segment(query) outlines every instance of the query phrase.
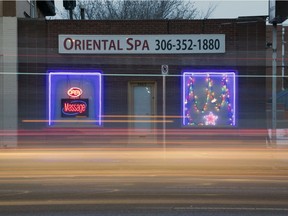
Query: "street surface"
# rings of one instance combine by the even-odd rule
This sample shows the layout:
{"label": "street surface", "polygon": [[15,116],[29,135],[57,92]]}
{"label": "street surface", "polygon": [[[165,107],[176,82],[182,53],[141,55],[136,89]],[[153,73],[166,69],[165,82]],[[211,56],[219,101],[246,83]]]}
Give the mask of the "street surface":
{"label": "street surface", "polygon": [[234,148],[175,148],[171,149],[155,148],[86,148],[0,149],[0,215],[7,216],[36,216],[97,215],[101,216],[148,215],[166,216],[173,215],[214,215],[218,216],[269,215],[288,215],[288,148]]}

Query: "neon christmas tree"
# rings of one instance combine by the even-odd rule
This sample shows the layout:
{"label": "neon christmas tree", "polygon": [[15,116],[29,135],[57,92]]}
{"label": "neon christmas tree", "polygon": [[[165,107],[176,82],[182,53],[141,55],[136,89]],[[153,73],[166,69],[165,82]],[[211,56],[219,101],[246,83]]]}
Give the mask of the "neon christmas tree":
{"label": "neon christmas tree", "polygon": [[235,126],[236,93],[235,84],[235,72],[184,72],[183,75],[183,124],[187,126]]}

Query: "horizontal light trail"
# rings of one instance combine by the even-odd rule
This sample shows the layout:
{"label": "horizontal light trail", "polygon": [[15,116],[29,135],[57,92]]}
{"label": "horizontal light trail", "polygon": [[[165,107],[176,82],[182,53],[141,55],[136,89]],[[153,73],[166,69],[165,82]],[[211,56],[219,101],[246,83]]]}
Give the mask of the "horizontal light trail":
{"label": "horizontal light trail", "polygon": [[107,133],[108,134],[117,134],[134,133],[132,132],[138,133],[145,132],[145,133],[149,132],[151,134],[163,134],[164,131],[166,134],[175,135],[182,134],[191,135],[238,135],[242,136],[247,135],[267,135],[267,129],[209,129],[188,128],[176,129],[168,129],[168,128],[164,130],[160,128],[161,129],[148,129],[142,128],[144,129],[138,128],[140,129],[132,128],[100,128],[102,127],[96,128],[89,128],[83,127],[74,128],[56,127],[49,127],[51,128],[34,129],[4,130],[0,130],[1,135],[9,134],[30,133],[36,132],[43,133],[60,133],[73,132],[75,135],[75,132],[79,132],[79,134],[91,134],[91,135],[99,133],[103,134]]}
{"label": "horizontal light trail", "polygon": [[[31,200],[9,201],[1,201],[0,206],[37,206],[42,205],[40,206],[53,205],[106,205],[133,205],[142,204],[140,205],[149,204],[169,204],[174,203],[178,205],[181,205],[193,202],[195,204],[203,204],[203,201],[194,199],[192,201],[184,197],[176,199],[172,197],[163,199],[156,198],[151,196],[147,198],[143,197],[139,198],[132,197],[134,198],[129,198],[131,199],[122,197],[121,199],[110,198],[108,199],[84,199],[74,200],[76,199],[71,200],[67,199],[63,200],[64,199],[58,200],[55,199],[51,200]],[[278,211],[287,212],[288,208],[282,208],[254,207],[256,208],[250,207],[191,207],[174,207],[173,209],[178,211],[189,210],[193,210],[197,211],[201,210],[216,211],[251,211],[249,212],[258,211],[263,211],[268,212]],[[279,203],[272,200],[268,200],[271,202],[264,201],[260,204],[266,203],[267,205],[272,204],[277,205],[284,205],[283,201],[278,201]],[[229,203],[230,204],[234,204],[238,202],[237,204],[246,204],[245,201],[236,200],[231,200],[229,201],[225,199],[225,204]],[[209,204],[220,204],[222,200],[214,201],[209,199]],[[157,207],[153,207],[153,209],[157,209]],[[158,209],[164,209],[162,207]],[[207,199],[204,200],[208,201]],[[168,207],[171,208],[171,206]],[[137,207],[134,208],[137,209]]]}
{"label": "horizontal light trail", "polygon": [[266,136],[268,133],[267,129],[200,129],[194,128],[172,129],[146,129],[124,128],[120,129],[112,128],[68,128],[51,127],[51,128],[36,129],[16,130],[0,130],[0,135],[41,135],[45,134],[50,135],[56,134],[54,135],[128,135],[137,134],[161,135],[164,133],[169,136],[170,135],[209,135],[226,136],[227,139],[230,135],[242,137],[249,136]]}
{"label": "horizontal light trail", "polygon": [[[163,75],[161,74],[111,74],[103,73],[102,76],[106,76],[131,77],[163,77]],[[271,77],[284,78],[282,77],[288,78],[288,75],[283,75],[285,76],[279,75],[270,75],[264,74],[266,75],[261,74],[247,75],[242,75],[236,74],[235,77],[240,78],[273,78]],[[40,75],[47,76],[50,74],[43,72],[45,73],[40,73],[18,72],[0,72],[1,75],[34,75],[32,76]],[[164,76],[167,77],[182,77],[182,74],[168,74]],[[212,70],[208,70],[206,71],[210,71]],[[180,70],[179,72],[181,72]]]}
{"label": "horizontal light trail", "polygon": [[192,207],[177,207],[173,208],[176,210],[180,210],[184,211],[189,210],[200,211],[198,210],[205,211],[222,211],[220,212],[227,211],[247,211],[251,212],[256,211],[272,211],[270,212],[279,211],[287,211],[288,213],[288,208],[276,208],[258,207],[194,207],[190,206]]}
{"label": "horizontal light trail", "polygon": [[41,149],[35,145],[36,148],[29,149],[5,149],[0,152],[0,180],[10,178],[19,177],[27,179],[29,177],[42,177],[46,179],[50,176],[64,177],[79,176],[86,176],[144,177],[155,176],[162,177],[181,176],[185,177],[208,176],[226,176],[233,179],[252,180],[259,179],[263,181],[265,175],[265,180],[271,180],[284,183],[288,175],[287,150],[276,151],[272,149],[233,149],[217,148],[213,147],[209,148],[180,148],[163,150],[160,145],[157,149],[151,148],[119,148],[80,148],[79,144],[76,148],[62,148],[54,147]]}
{"label": "horizontal light trail", "polygon": [[168,115],[170,116],[166,115],[167,116],[159,115],[103,115],[100,117],[107,118],[182,118],[182,116],[172,115]]}
{"label": "horizontal light trail", "polygon": [[[173,121],[171,120],[101,120],[101,122],[118,123],[151,123],[149,122],[154,123],[162,123],[166,122],[167,123],[173,123]],[[80,120],[76,119],[78,120],[52,120],[49,122],[56,123],[54,122],[61,123],[73,123],[77,122],[82,123],[95,123],[100,121],[94,120]],[[22,120],[23,123],[40,123],[42,122],[47,123],[50,121],[46,120],[32,120],[27,119],[29,120]]]}

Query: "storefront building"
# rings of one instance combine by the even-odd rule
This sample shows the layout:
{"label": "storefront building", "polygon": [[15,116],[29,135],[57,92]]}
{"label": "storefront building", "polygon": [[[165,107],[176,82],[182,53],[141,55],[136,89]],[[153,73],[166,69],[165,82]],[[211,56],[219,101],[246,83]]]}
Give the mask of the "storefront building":
{"label": "storefront building", "polygon": [[17,147],[18,111],[18,85],[17,81],[18,67],[18,18],[38,18],[43,19],[47,16],[55,16],[55,11],[54,0],[46,1],[32,1],[0,0],[0,132],[0,148],[13,147]]}
{"label": "storefront building", "polygon": [[18,94],[19,129],[54,128],[92,128],[98,130],[113,128],[156,130],[160,129],[194,131],[199,129],[216,130],[226,129],[235,131],[245,129],[266,129],[266,91],[265,66],[266,26],[263,17],[247,17],[235,19],[191,20],[90,21],[86,20],[36,20],[18,19],[18,53],[19,57]]}

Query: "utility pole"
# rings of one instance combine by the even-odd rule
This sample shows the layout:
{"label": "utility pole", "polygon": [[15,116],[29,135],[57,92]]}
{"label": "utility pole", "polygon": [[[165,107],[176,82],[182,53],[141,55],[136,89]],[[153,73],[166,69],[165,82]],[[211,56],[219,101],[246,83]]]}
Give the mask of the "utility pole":
{"label": "utility pole", "polygon": [[80,12],[81,16],[81,20],[85,20],[85,9],[81,7]]}
{"label": "utility pole", "polygon": [[272,58],[272,139],[273,145],[276,141],[276,137],[277,119],[277,92],[276,94],[277,88],[277,61],[276,63],[277,57],[277,23],[273,23],[272,44],[272,51],[273,49]]}
{"label": "utility pole", "polygon": [[37,8],[36,4],[36,0],[31,0],[30,3],[30,17],[32,18],[36,18],[36,6]]}
{"label": "utility pole", "polygon": [[285,28],[282,22],[282,90],[285,90],[284,82],[285,76],[285,42],[286,44],[285,39]]}
{"label": "utility pole", "polygon": [[166,75],[168,75],[169,71],[169,66],[167,65],[161,65],[161,71],[163,80],[162,85],[163,85],[162,92],[162,103],[163,108],[162,112],[163,122],[163,148],[166,158]]}
{"label": "utility pole", "polygon": [[288,1],[278,0],[269,0],[269,23],[273,24],[272,37],[272,47],[273,51],[272,56],[272,126],[271,130],[272,130],[271,136],[273,145],[277,143],[277,135],[276,131],[277,127],[277,91],[277,58],[277,24],[284,22],[287,19],[288,15]]}
{"label": "utility pole", "polygon": [[76,6],[76,0],[63,0],[63,6],[66,10],[70,10],[69,11],[70,20],[73,20],[73,11]]}

